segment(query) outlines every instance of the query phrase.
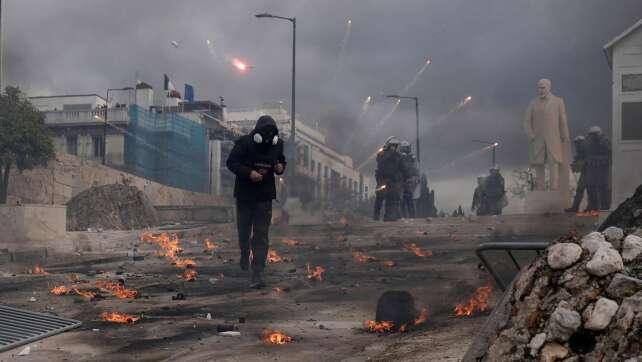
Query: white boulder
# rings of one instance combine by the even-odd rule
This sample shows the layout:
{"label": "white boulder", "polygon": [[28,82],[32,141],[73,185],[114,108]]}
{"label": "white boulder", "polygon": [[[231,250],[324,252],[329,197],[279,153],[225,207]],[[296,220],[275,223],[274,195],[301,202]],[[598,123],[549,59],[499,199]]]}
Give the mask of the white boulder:
{"label": "white boulder", "polygon": [[594,308],[592,309],[584,326],[585,329],[597,331],[604,330],[609,324],[611,320],[616,313],[618,309],[618,305],[615,301],[605,298],[600,298],[595,304]]}
{"label": "white boulder", "polygon": [[582,252],[582,248],[578,245],[574,243],[559,243],[550,247],[548,251],[547,261],[549,265],[552,269],[565,269],[569,267],[575,263],[580,259]]}
{"label": "white boulder", "polygon": [[623,270],[624,266],[622,258],[616,250],[610,247],[600,247],[595,253],[591,259],[586,265],[587,272],[592,275],[601,277]]}

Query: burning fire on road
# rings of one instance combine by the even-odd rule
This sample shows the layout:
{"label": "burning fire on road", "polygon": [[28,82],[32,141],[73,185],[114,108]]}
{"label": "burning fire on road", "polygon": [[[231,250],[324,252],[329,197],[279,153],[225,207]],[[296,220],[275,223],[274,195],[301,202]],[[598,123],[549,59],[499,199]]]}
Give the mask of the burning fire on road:
{"label": "burning fire on road", "polygon": [[456,316],[460,316],[465,317],[471,316],[477,311],[485,311],[488,307],[488,300],[491,294],[492,290],[491,286],[484,286],[477,288],[476,293],[466,304],[456,304],[454,311]]}
{"label": "burning fire on road", "polygon": [[384,333],[391,332],[393,331],[394,323],[390,321],[387,321],[377,322],[373,320],[367,320],[365,323],[366,328],[371,332],[378,333]]}
{"label": "burning fire on road", "polygon": [[413,252],[416,256],[421,257],[429,257],[433,255],[431,250],[424,250],[419,247],[416,243],[406,243],[405,246],[406,249]]}
{"label": "burning fire on road", "polygon": [[288,261],[287,260],[281,257],[275,250],[271,249],[268,252],[267,258],[267,262],[270,263],[280,263],[286,261]]}
{"label": "burning fire on road", "polygon": [[206,245],[207,250],[213,250],[219,247],[220,246],[216,244],[209,239],[207,237],[204,241],[205,247]]}
{"label": "burning fire on road", "polygon": [[29,274],[38,275],[48,275],[49,273],[45,271],[43,267],[38,264],[36,264],[33,269],[31,269],[29,270]]}
{"label": "burning fire on road", "polygon": [[277,345],[282,345],[293,342],[293,338],[280,331],[276,331],[266,330],[263,335],[263,339],[265,343]]}
{"label": "burning fire on road", "polygon": [[307,272],[307,277],[308,279],[321,281],[323,280],[322,276],[325,271],[325,269],[324,268],[320,266],[316,266],[314,270],[311,270],[310,265],[309,263],[306,264]]}
{"label": "burning fire on road", "polygon": [[352,255],[355,260],[360,263],[367,263],[376,262],[378,258],[371,256],[367,255],[361,252],[356,251],[352,251]]}
{"label": "burning fire on road", "polygon": [[174,234],[170,235],[166,233],[163,233],[158,236],[154,236],[151,232],[147,231],[141,234],[138,238],[142,241],[159,245],[163,251],[159,253],[160,256],[164,256],[179,268],[186,269],[182,275],[178,275],[178,278],[184,279],[188,281],[194,281],[198,274],[194,268],[196,267],[196,263],[191,259],[182,259],[177,257],[177,255],[183,252],[178,235]]}
{"label": "burning fire on road", "polygon": [[135,290],[131,289],[126,289],[123,284],[118,283],[114,283],[110,281],[102,280],[98,280],[100,281],[96,281],[95,285],[99,288],[103,289],[110,292],[110,293],[118,298],[123,299],[133,299],[139,297],[139,292]]}
{"label": "burning fire on road", "polygon": [[298,240],[290,239],[282,239],[281,242],[289,246],[295,246],[300,245],[300,242]]}
{"label": "burning fire on road", "polygon": [[383,267],[390,268],[391,268],[397,265],[396,264],[394,261],[390,260],[386,260],[381,263]]}
{"label": "burning fire on road", "polygon": [[141,319],[135,316],[117,312],[103,312],[100,316],[102,320],[109,321],[109,322],[127,324],[132,324]]}

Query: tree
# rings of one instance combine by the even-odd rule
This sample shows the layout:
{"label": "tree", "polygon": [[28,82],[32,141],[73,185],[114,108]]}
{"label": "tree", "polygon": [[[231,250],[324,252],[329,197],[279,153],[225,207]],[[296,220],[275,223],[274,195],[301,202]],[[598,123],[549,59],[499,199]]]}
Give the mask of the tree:
{"label": "tree", "polygon": [[0,95],[0,204],[6,204],[10,171],[14,166],[21,172],[39,166],[44,166],[55,155],[52,142],[44,123],[44,115],[35,108],[18,88],[9,86],[5,89],[5,93]]}

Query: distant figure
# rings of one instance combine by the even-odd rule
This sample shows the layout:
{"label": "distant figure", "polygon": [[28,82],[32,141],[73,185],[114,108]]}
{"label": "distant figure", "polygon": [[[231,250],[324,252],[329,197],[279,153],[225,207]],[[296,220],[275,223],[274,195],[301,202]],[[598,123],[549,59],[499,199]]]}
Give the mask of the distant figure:
{"label": "distant figure", "polygon": [[[396,221],[401,217],[400,212],[400,202],[402,187],[402,182],[407,172],[403,166],[401,155],[398,150],[400,142],[396,137],[389,137],[382,150],[377,155],[377,168],[375,173],[375,177],[377,181],[377,191],[379,199],[385,201],[384,221]],[[379,220],[382,201],[375,200],[374,220]]]}
{"label": "distant figure", "polygon": [[459,205],[457,211],[458,215],[456,216],[463,217],[465,216],[465,214],[463,210],[461,205]]}
{"label": "distant figure", "polygon": [[252,276],[249,287],[256,289],[266,287],[262,275],[265,267],[269,244],[269,228],[272,220],[272,201],[276,198],[275,175],[281,175],[285,170],[286,161],[283,152],[283,141],[279,138],[277,125],[271,116],[261,116],[257,121],[254,130],[248,135],[241,136],[235,143],[226,163],[229,170],[236,174],[234,193],[236,200],[238,237],[241,254],[240,261],[241,270],[249,270],[251,253]]}
{"label": "distant figure", "polygon": [[420,196],[416,203],[417,215],[419,217],[437,217],[438,215],[437,210],[435,206],[435,194],[434,190],[430,190],[427,184],[427,178],[425,174],[422,174],[420,178],[419,185]]}
{"label": "distant figure", "polygon": [[404,218],[415,218],[416,214],[413,196],[419,182],[419,170],[418,170],[416,157],[411,152],[411,144],[407,141],[402,141],[400,145],[400,151],[402,159],[403,167],[405,169],[406,173],[403,180],[403,192],[401,202],[401,213]]}
{"label": "distant figure", "polygon": [[585,168],[586,176],[586,185],[588,192],[588,210],[609,210],[610,206],[609,190],[609,178],[610,164],[611,148],[609,140],[604,135],[600,127],[595,126],[590,128],[586,141],[586,164]]}
{"label": "distant figure", "polygon": [[563,99],[551,94],[551,80],[543,79],[538,82],[538,97],[529,102],[524,121],[524,129],[529,141],[529,160],[536,173],[535,186],[537,190],[545,190],[545,167],[549,170],[549,190],[561,190],[568,193],[570,177],[569,167],[570,161],[570,142],[565,105]]}
{"label": "distant figure", "polygon": [[577,184],[572,206],[564,210],[567,212],[578,212],[587,187],[586,182],[586,174],[585,170],[586,164],[586,144],[584,136],[577,136],[574,140],[575,155],[571,167],[573,172],[580,174]]}
{"label": "distant figure", "polygon": [[484,190],[488,203],[488,213],[492,215],[501,215],[503,209],[507,204],[505,192],[505,182],[503,177],[500,173],[499,168],[495,166],[489,170],[490,174],[485,180],[484,185]]}
{"label": "distant figure", "polygon": [[476,215],[479,216],[488,215],[488,203],[484,188],[484,184],[486,177],[484,176],[477,176],[477,186],[474,191],[473,199],[471,209],[474,213],[476,210]]}

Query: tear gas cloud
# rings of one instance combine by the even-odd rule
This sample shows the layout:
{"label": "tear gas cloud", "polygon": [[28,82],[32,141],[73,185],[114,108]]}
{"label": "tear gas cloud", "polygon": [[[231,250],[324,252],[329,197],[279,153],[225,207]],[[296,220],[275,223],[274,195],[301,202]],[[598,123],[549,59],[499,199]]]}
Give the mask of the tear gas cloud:
{"label": "tear gas cloud", "polygon": [[[639,19],[642,9],[640,0],[580,0],[554,1],[471,0],[383,2],[331,0],[320,2],[295,0],[199,1],[140,0],[136,1],[34,0],[3,2],[3,34],[6,83],[19,85],[31,95],[94,93],[104,94],[105,88],[132,85],[137,77],[161,90],[163,73],[169,74],[177,85],[185,82],[194,85],[199,99],[215,99],[223,95],[230,108],[260,106],[266,102],[290,101],[291,27],[287,22],[256,20],[254,14],[264,12],[297,17],[297,106],[301,119],[312,125],[318,121],[333,146],[353,156],[359,165],[391,135],[415,141],[414,103],[384,99],[387,93],[420,98],[422,169],[442,169],[429,176],[437,181],[449,177],[473,177],[488,168],[491,156],[481,155],[441,168],[479,148],[474,139],[496,140],[502,144],[497,153],[498,163],[505,168],[523,166],[528,158],[521,123],[528,101],[536,95],[536,80],[545,77],[553,80],[553,92],[565,98],[572,135],[583,133],[591,124],[610,130],[610,73],[601,46]],[[230,61],[235,57],[257,68],[242,75]],[[468,96],[473,97],[468,105],[452,112],[453,107]]]}

